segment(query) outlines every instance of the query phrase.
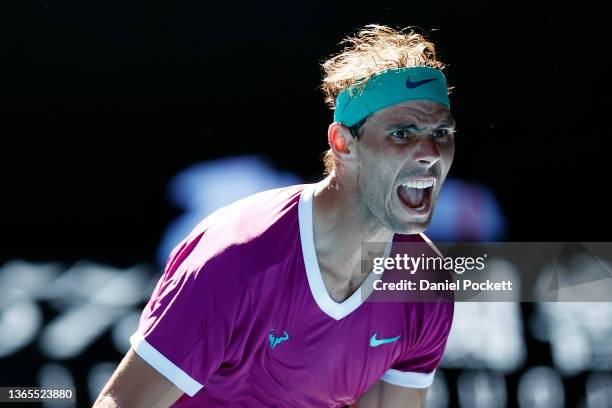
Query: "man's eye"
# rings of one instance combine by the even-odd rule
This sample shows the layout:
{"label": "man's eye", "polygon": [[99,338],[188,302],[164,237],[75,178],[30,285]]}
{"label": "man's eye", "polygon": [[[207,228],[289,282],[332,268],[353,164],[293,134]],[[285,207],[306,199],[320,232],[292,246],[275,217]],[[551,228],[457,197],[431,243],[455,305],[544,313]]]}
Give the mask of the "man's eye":
{"label": "man's eye", "polygon": [[436,129],[433,133],[433,137],[437,139],[441,139],[443,138],[452,136],[453,132],[451,129],[441,128],[440,129]]}
{"label": "man's eye", "polygon": [[408,131],[410,130],[398,130],[391,132],[391,136],[394,138],[399,139],[406,139],[411,137],[414,136],[414,132]]}

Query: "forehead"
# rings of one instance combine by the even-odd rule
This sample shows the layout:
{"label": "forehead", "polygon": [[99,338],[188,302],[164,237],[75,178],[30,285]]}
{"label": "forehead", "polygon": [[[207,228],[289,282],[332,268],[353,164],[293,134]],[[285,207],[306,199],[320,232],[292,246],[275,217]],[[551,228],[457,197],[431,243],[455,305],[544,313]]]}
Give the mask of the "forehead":
{"label": "forehead", "polygon": [[374,121],[383,124],[409,122],[421,124],[425,124],[436,125],[441,123],[445,123],[450,125],[454,125],[455,121],[448,107],[442,104],[436,102],[423,100],[409,101],[394,105],[376,112],[370,117]]}

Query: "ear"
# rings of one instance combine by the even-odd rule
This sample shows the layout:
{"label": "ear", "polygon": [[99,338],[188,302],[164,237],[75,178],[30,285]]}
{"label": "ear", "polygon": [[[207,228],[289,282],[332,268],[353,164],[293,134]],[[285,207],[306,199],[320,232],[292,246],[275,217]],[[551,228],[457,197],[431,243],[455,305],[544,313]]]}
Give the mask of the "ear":
{"label": "ear", "polygon": [[356,154],[356,150],[354,144],[355,142],[348,128],[339,122],[333,122],[328,129],[328,143],[336,158],[342,162],[346,162],[355,158]]}

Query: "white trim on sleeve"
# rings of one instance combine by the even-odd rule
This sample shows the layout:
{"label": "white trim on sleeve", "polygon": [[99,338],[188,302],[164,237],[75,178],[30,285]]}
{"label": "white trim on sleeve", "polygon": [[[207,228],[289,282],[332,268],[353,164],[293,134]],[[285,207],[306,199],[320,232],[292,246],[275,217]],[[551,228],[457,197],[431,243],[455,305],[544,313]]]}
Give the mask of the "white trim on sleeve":
{"label": "white trim on sleeve", "polygon": [[430,373],[405,372],[394,369],[389,369],[380,379],[383,381],[397,386],[413,388],[428,388],[433,382],[435,373],[435,369]]}
{"label": "white trim on sleeve", "polygon": [[130,338],[130,342],[136,353],[155,369],[180,389],[192,398],[203,386],[162,354],[146,341],[142,335],[137,330]]}

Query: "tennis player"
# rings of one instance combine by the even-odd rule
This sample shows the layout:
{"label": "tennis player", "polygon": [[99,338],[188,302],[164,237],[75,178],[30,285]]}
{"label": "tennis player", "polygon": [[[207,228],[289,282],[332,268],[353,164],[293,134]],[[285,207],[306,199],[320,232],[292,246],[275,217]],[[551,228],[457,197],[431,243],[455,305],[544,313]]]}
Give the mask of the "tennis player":
{"label": "tennis player", "polygon": [[432,43],[421,35],[409,30],[395,30],[385,26],[369,25],[343,42],[344,49],[324,63],[322,88],[328,104],[334,109],[334,120],[328,128],[329,151],[325,155],[326,178],[315,184],[298,185],[259,193],[221,209],[204,219],[171,253],[164,272],[141,316],[138,329],[131,338],[132,346],[96,400],[95,407],[387,407],[424,406],[427,387],[431,385],[446,344],[453,317],[453,302],[368,302],[370,275],[362,273],[360,250],[364,242],[386,243],[385,255],[391,255],[396,242],[430,242],[423,234],[454,156],[454,120],[450,112],[447,83]]}

